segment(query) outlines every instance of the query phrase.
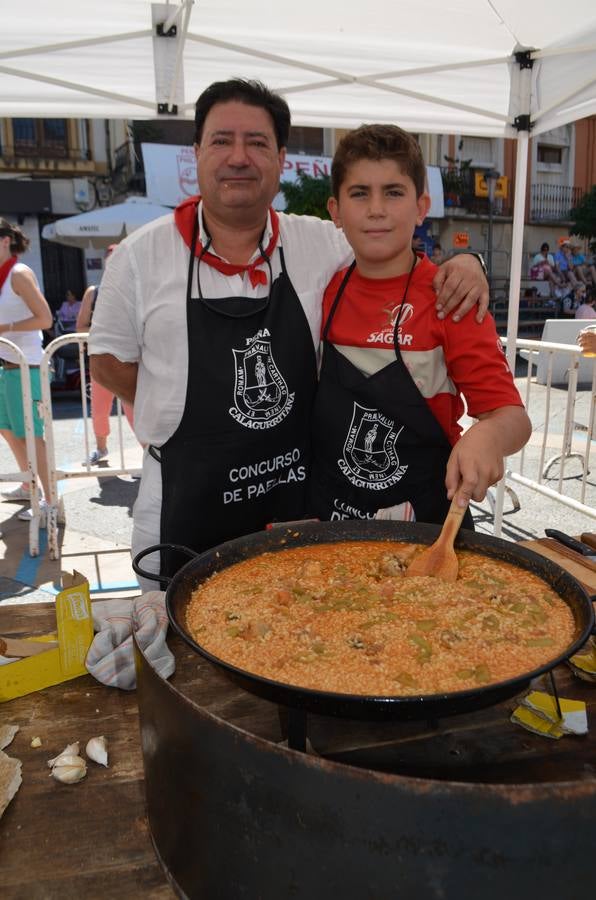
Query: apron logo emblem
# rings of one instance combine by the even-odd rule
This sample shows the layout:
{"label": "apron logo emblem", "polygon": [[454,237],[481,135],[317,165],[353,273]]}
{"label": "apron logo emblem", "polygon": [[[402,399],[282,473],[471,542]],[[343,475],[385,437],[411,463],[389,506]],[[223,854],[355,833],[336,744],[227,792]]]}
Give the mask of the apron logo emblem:
{"label": "apron logo emblem", "polygon": [[338,460],[338,465],[343,474],[354,486],[376,490],[384,490],[398,483],[407,471],[408,465],[400,465],[395,445],[404,425],[397,430],[394,422],[377,410],[364,407],[355,402],[351,420],[343,450],[343,458]]}
{"label": "apron logo emblem", "polygon": [[293,406],[295,394],[289,392],[285,381],[273,358],[271,350],[271,342],[257,335],[245,350],[233,349],[235,368],[234,406],[229,409],[229,413],[239,424],[252,429],[266,429],[275,427],[288,415]]}

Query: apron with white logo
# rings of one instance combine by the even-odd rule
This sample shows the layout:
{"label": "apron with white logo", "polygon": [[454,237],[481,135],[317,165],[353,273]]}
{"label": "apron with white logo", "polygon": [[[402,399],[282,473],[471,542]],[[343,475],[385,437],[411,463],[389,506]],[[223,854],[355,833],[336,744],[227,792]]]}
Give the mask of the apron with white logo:
{"label": "apron with white logo", "polygon": [[[309,423],[316,384],[316,356],[308,321],[285,268],[283,252],[280,248],[282,272],[273,283],[269,266],[270,296],[260,299],[241,297],[210,299],[202,297],[197,264],[198,297],[191,297],[197,234],[196,224],[191,248],[187,288],[188,376],[185,406],[178,429],[159,450],[149,450],[161,463],[162,481],[161,542],[182,544],[199,552],[230,539],[262,529],[271,521],[299,519],[304,513],[307,469],[310,461]],[[161,574],[172,575],[189,558],[169,551],[162,552]]]}
{"label": "apron with white logo", "polygon": [[[414,265],[411,271],[394,328],[395,360],[375,374],[366,377],[327,340],[332,320],[354,267],[354,263],[348,270],[339,288],[323,330],[323,361],[313,416],[312,459],[309,512],[322,519],[373,518],[376,512],[408,501],[412,504],[417,521],[442,523],[449,508],[444,481],[446,466],[451,450],[447,437],[414,382],[399,353],[397,335],[401,315]],[[471,527],[471,516],[467,513],[466,526]]]}

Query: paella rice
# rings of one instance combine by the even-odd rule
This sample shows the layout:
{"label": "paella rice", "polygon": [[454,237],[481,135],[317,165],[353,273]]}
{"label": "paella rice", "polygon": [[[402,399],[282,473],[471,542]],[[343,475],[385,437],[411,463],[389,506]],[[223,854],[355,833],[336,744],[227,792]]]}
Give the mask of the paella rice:
{"label": "paella rice", "polygon": [[469,551],[458,551],[459,577],[452,585],[430,577],[406,577],[407,565],[425,547],[416,544],[380,541],[351,541],[307,546],[265,553],[216,572],[194,591],[186,613],[186,628],[199,645],[216,657],[239,668],[264,677],[302,687],[342,693],[387,696],[425,695],[471,689],[516,677],[543,665],[564,651],[574,638],[575,628],[571,609],[542,579],[527,570]]}

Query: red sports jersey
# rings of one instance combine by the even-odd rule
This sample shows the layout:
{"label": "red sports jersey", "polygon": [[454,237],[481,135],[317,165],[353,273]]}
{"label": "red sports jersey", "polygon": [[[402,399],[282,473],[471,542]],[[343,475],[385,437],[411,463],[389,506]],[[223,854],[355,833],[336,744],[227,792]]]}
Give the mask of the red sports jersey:
{"label": "red sports jersey", "polygon": [[[435,304],[436,296],[431,284],[438,268],[423,256],[413,272],[400,320],[398,339],[403,360],[433,414],[453,445],[462,433],[458,421],[465,411],[464,396],[469,415],[474,416],[508,405],[524,406],[516,388],[491,316],[487,315],[481,324],[475,322],[475,308],[456,324],[451,317],[441,320],[437,318]],[[333,318],[328,338],[354,365],[367,375],[372,375],[394,360],[394,326],[408,280],[408,274],[389,279],[371,279],[363,277],[356,268],[352,274]],[[337,272],[327,287],[324,298],[323,326],[326,321],[345,271]]]}

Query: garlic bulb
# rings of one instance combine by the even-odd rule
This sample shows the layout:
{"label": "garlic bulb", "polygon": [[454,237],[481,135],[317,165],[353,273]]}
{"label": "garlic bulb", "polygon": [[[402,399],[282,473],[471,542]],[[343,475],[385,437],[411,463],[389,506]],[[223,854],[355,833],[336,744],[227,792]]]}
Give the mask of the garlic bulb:
{"label": "garlic bulb", "polygon": [[71,754],[61,754],[52,769],[51,775],[57,780],[63,783],[69,784],[73,784],[78,782],[84,778],[87,770],[85,761],[80,756]]}
{"label": "garlic bulb", "polygon": [[72,744],[67,745],[63,751],[58,755],[52,759],[48,760],[47,763],[50,768],[54,767],[60,761],[63,756],[78,756],[79,752],[79,742],[75,742]]}
{"label": "garlic bulb", "polygon": [[50,769],[64,756],[79,756],[79,742],[75,740],[74,744],[67,744],[63,751],[52,759],[48,759],[48,765]]}
{"label": "garlic bulb", "polygon": [[106,767],[108,766],[107,739],[103,736],[98,736],[90,739],[87,744],[85,750],[87,757],[97,763]]}

